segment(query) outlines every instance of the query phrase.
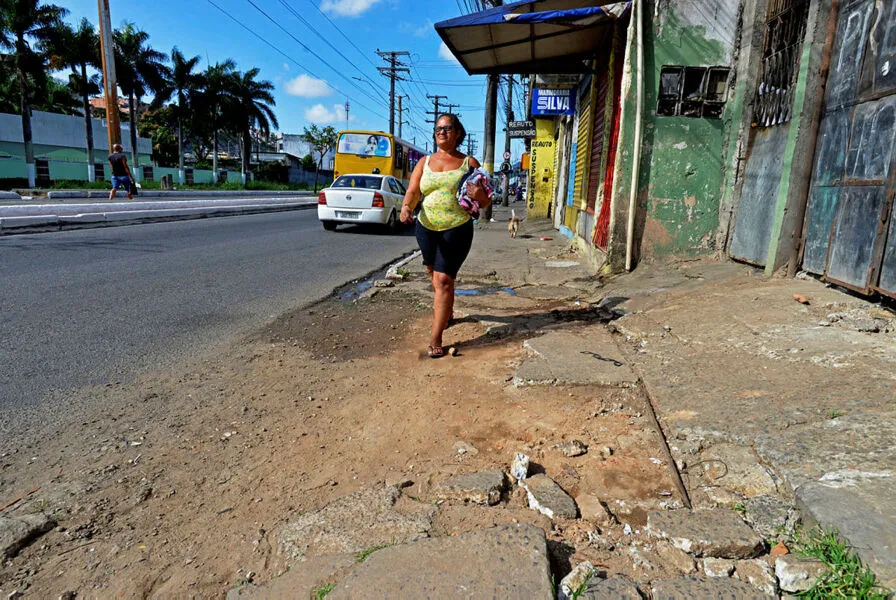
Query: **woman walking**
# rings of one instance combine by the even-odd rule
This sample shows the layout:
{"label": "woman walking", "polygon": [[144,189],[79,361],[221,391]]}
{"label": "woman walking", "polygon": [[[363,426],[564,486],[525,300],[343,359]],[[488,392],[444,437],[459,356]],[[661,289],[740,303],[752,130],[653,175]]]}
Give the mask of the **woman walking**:
{"label": "woman walking", "polygon": [[[429,272],[434,292],[433,322],[428,353],[431,358],[441,358],[445,353],[442,336],[453,314],[455,279],[471,248],[474,230],[471,215],[462,208],[457,199],[458,188],[470,168],[479,168],[481,164],[474,158],[457,151],[466,136],[466,131],[455,114],[442,114],[437,118],[434,134],[438,151],[418,163],[412,173],[401,211],[401,222],[408,223],[412,222],[415,207],[422,197],[422,207],[416,227],[416,237],[422,253],[423,261]],[[467,191],[484,209],[492,200],[480,185],[474,189]]]}

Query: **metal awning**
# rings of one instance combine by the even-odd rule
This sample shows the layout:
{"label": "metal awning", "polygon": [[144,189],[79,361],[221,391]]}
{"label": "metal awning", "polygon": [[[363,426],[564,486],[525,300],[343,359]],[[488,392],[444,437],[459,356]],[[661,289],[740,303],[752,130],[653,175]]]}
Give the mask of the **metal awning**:
{"label": "metal awning", "polygon": [[597,0],[525,0],[437,23],[435,28],[447,46],[469,74],[506,73],[576,73],[588,71],[586,60],[591,58],[612,39],[612,27],[616,20],[628,12],[632,1],[612,2]]}

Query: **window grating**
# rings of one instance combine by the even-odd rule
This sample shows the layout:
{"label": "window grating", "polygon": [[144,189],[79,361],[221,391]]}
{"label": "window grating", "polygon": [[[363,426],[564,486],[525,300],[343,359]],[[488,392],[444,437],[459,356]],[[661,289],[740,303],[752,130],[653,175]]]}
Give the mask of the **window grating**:
{"label": "window grating", "polygon": [[802,43],[805,33],[808,9],[808,0],[771,0],[769,7],[760,73],[754,104],[753,125],[767,127],[787,122],[791,119],[793,90],[797,79]]}

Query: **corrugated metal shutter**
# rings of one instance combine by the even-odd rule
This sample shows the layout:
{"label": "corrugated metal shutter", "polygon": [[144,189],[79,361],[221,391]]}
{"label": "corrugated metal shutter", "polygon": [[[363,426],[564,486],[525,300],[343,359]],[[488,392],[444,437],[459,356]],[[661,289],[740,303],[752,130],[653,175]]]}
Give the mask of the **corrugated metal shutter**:
{"label": "corrugated metal shutter", "polygon": [[596,92],[593,112],[594,116],[592,130],[591,157],[589,171],[587,195],[587,211],[593,214],[595,207],[597,194],[602,178],[603,173],[601,167],[603,163],[604,144],[606,135],[606,101],[609,85],[608,71],[604,69],[596,78]]}
{"label": "corrugated metal shutter", "polygon": [[592,97],[593,77],[583,87],[583,92],[579,99],[579,111],[575,177],[574,186],[574,198],[577,203],[581,203],[584,199],[586,183],[589,173],[589,155],[591,148],[592,116]]}

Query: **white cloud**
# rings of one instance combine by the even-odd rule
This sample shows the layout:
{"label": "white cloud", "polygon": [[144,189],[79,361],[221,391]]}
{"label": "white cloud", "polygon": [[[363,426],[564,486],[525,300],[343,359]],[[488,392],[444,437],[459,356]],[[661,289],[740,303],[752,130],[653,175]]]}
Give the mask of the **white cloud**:
{"label": "white cloud", "polygon": [[341,16],[355,17],[359,16],[373,6],[382,0],[324,0],[320,5],[321,11],[332,13]]}
{"label": "white cloud", "polygon": [[440,58],[453,61],[458,62],[456,58],[444,42],[441,42],[439,49],[438,54]]}
{"label": "white cloud", "polygon": [[317,104],[312,107],[305,110],[304,115],[305,120],[313,124],[324,124],[340,122],[344,121],[345,115],[344,110],[344,106],[339,104],[334,104],[331,110],[326,107],[322,104]]}
{"label": "white cloud", "polygon": [[424,24],[417,26],[406,22],[401,24],[399,27],[401,31],[409,33],[415,37],[421,38],[434,31],[434,24],[431,20],[427,19]]}
{"label": "white cloud", "polygon": [[291,70],[290,69],[290,67],[288,63],[284,62],[282,65],[284,70],[287,71]]}
{"label": "white cloud", "polygon": [[285,88],[288,94],[295,96],[309,98],[328,96],[332,94],[332,90],[325,80],[315,78],[305,74],[303,74],[287,82]]}

